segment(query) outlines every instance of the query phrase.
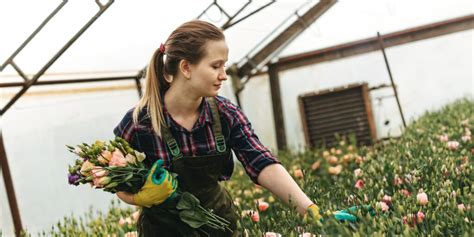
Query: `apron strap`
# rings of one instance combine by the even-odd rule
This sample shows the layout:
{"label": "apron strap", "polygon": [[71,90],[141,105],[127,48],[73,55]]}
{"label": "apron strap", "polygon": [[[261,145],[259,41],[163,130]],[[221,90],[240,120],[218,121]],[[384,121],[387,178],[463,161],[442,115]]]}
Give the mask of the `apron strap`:
{"label": "apron strap", "polygon": [[[213,134],[215,139],[216,145],[216,149],[218,153],[223,153],[227,151],[225,139],[222,133],[222,129],[219,112],[217,106],[217,102],[214,97],[206,97],[206,99],[210,105],[213,122],[212,129],[213,127]],[[182,158],[183,155],[179,147],[177,142],[173,136],[168,125],[162,126],[162,135],[165,142],[172,155],[172,159]]]}
{"label": "apron strap", "polygon": [[217,102],[214,97],[207,97],[208,102],[210,106],[213,120],[213,134],[215,139],[216,145],[216,149],[219,153],[223,153],[227,151],[227,149],[225,139],[223,135],[222,134],[222,129],[221,124],[220,117],[217,105]]}
{"label": "apron strap", "polygon": [[169,126],[166,125],[162,127],[162,132],[163,138],[172,155],[172,159],[182,158],[183,156],[183,155],[180,150],[178,144],[172,135],[170,130]]}

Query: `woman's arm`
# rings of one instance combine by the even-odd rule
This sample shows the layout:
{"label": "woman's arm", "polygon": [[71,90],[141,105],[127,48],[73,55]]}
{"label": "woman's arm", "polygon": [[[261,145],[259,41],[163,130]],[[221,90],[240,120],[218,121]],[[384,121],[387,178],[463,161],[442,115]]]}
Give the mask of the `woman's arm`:
{"label": "woman's arm", "polygon": [[124,192],[121,191],[116,193],[117,197],[123,201],[124,202],[131,205],[136,205],[134,201],[134,195],[132,193]]}
{"label": "woman's arm", "polygon": [[288,204],[291,198],[291,202],[295,204],[299,213],[303,215],[305,214],[308,207],[313,203],[300,188],[298,185],[283,166],[279,164],[272,164],[265,167],[260,173],[258,177],[258,183],[267,189],[274,194],[279,198]]}

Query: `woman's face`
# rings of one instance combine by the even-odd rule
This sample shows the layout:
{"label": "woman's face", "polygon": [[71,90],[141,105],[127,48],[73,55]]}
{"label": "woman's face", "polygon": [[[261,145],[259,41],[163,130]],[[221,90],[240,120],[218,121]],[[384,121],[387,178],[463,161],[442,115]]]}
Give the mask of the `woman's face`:
{"label": "woman's face", "polygon": [[212,40],[206,43],[205,48],[205,55],[198,64],[190,64],[190,73],[191,71],[190,79],[188,84],[197,95],[207,97],[212,96],[216,96],[218,92],[221,87],[223,81],[227,80],[226,67],[226,63],[228,59],[228,48],[225,40],[220,40],[216,41]]}

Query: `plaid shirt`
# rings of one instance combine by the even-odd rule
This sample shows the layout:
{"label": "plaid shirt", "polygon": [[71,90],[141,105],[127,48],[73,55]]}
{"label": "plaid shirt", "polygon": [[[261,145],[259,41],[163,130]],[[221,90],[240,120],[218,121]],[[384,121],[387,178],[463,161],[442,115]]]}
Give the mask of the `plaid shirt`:
{"label": "plaid shirt", "polygon": [[[268,165],[275,163],[280,163],[265,146],[263,146],[254,132],[248,119],[239,108],[224,97],[216,96],[222,127],[222,134],[225,138],[227,146],[231,148],[253,182],[258,183],[257,178],[262,169]],[[164,141],[153,132],[150,118],[147,114],[145,108],[140,114],[138,123],[134,124],[132,120],[133,108],[127,112],[122,120],[113,131],[115,135],[123,138],[129,142],[133,148],[146,154],[146,164],[150,166],[158,159],[163,159],[165,167],[169,167],[172,157]],[[210,106],[206,99],[200,106],[200,115],[191,132],[188,131],[176,122],[169,114],[164,106],[164,116],[167,123],[173,136],[176,140],[180,149],[184,156],[197,156],[210,154],[216,151],[216,145],[212,129],[213,120]],[[224,176],[220,179],[227,180],[231,177],[234,163],[232,159],[229,159]]]}

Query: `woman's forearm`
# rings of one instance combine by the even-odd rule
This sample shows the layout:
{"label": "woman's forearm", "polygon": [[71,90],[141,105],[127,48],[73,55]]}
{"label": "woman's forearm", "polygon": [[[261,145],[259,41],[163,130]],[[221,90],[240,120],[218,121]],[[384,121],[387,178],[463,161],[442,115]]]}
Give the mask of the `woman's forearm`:
{"label": "woman's forearm", "polygon": [[118,198],[125,202],[126,203],[132,205],[136,205],[134,201],[134,198],[132,193],[122,192],[117,192],[116,194]]}
{"label": "woman's forearm", "polygon": [[292,203],[296,205],[297,211],[301,214],[305,214],[307,207],[313,203],[305,194],[294,180],[283,166],[279,164],[273,164],[264,168],[261,172],[258,177],[258,183],[267,189],[278,197],[286,203],[289,203],[290,198]]}

